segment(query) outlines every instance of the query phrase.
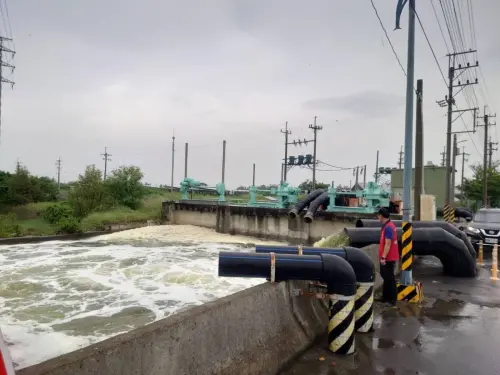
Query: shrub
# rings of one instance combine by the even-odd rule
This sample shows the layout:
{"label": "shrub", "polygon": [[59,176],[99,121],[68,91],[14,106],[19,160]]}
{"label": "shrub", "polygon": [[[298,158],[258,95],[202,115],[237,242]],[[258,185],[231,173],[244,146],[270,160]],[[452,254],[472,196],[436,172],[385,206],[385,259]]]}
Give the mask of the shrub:
{"label": "shrub", "polygon": [[81,227],[79,222],[76,218],[72,217],[65,217],[58,221],[56,225],[57,227],[57,232],[60,234],[67,234],[80,233],[81,231]]}
{"label": "shrub", "polygon": [[7,237],[16,237],[22,235],[22,229],[16,222],[16,214],[11,213],[4,215],[0,215],[0,237],[4,238]]}
{"label": "shrub", "polygon": [[70,207],[62,205],[52,205],[43,210],[41,215],[43,219],[47,221],[52,224],[55,224],[59,222],[63,219],[67,219],[73,217],[72,211]]}

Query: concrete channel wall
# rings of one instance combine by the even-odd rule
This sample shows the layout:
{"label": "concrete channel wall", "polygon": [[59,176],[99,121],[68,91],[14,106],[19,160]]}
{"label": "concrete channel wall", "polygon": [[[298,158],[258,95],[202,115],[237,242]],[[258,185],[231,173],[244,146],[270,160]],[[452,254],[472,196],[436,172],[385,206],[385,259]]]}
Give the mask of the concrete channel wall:
{"label": "concrete channel wall", "polygon": [[373,214],[365,214],[337,213],[322,211],[318,213],[314,221],[310,224],[305,223],[302,218],[288,219],[288,209],[263,208],[220,204],[213,202],[181,201],[183,202],[164,202],[162,210],[164,220],[170,224],[193,225],[214,229],[218,232],[232,234],[245,235],[294,243],[309,244],[340,231],[345,227],[353,225],[358,218],[374,218]]}
{"label": "concrete channel wall", "polygon": [[[296,281],[273,284],[265,283],[185,311],[132,331],[84,348],[17,371],[17,375],[195,375],[274,375],[285,365],[313,344],[318,338],[326,333],[328,323],[326,302],[322,300],[293,296],[293,289],[307,287],[307,282]],[[377,246],[370,246],[365,249],[374,260],[377,255]],[[377,277],[376,287],[380,285],[381,278]]]}
{"label": "concrete channel wall", "polygon": [[266,283],[186,311],[143,327],[85,348],[18,371],[16,375],[112,375],[206,375],[210,374],[231,375],[273,375],[298,353],[306,349],[318,335],[325,332],[327,324],[326,306],[322,301],[291,297],[291,289],[305,284],[300,282],[284,283],[276,284]]}

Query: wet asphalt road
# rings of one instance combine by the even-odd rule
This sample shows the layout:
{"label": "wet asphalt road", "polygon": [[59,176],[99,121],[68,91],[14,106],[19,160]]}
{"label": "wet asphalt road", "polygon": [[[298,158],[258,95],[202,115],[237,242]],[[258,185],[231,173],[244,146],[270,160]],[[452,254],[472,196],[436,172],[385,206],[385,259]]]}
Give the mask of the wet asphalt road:
{"label": "wet asphalt road", "polygon": [[356,335],[356,354],[347,357],[337,356],[328,351],[326,337],[287,368],[279,375],[373,375],[378,374],[411,375],[500,375],[500,281],[490,281],[491,264],[488,260],[476,279],[461,279],[442,276],[440,262],[432,257],[419,259],[415,264],[413,277],[423,283],[425,300],[422,306],[414,304],[399,304],[398,308],[384,308],[376,303],[375,333]]}

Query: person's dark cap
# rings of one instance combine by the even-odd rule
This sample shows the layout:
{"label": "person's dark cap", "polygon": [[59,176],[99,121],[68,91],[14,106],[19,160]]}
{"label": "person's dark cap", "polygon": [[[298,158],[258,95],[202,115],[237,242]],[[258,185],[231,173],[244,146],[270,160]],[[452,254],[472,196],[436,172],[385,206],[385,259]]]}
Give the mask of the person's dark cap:
{"label": "person's dark cap", "polygon": [[382,207],[378,210],[377,214],[385,218],[389,218],[390,216],[390,214],[388,209],[384,207]]}

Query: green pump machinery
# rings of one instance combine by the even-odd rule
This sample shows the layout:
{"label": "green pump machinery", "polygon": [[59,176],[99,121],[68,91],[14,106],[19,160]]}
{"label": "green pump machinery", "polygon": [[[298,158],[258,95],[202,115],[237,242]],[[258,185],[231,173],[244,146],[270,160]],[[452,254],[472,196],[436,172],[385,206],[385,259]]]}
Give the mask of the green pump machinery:
{"label": "green pump machinery", "polygon": [[[282,181],[278,187],[279,188],[263,189],[259,189],[253,185],[249,189],[250,199],[248,203],[249,206],[254,207],[282,208],[287,208],[297,202],[297,198],[300,193],[300,189],[292,187],[286,182]],[[268,193],[271,195],[276,195],[278,199],[277,202],[268,201],[270,202],[257,201],[256,197],[258,193]]]}
{"label": "green pump machinery", "polygon": [[[189,193],[191,189],[195,188],[201,190],[205,189],[208,190],[213,190],[213,187],[202,186],[200,182],[192,178],[185,178],[180,184],[181,200],[189,200]],[[225,202],[225,183],[218,183],[215,187],[215,191],[217,192],[218,196],[217,200],[220,202]]]}
{"label": "green pump machinery", "polygon": [[[336,188],[330,187],[328,188],[328,192],[330,203],[326,211],[335,212],[350,212],[367,213],[372,214],[377,212],[377,207],[389,207],[389,203],[390,197],[389,193],[374,182],[368,182],[367,186],[362,190],[347,192],[337,192]],[[365,205],[357,207],[339,206],[335,206],[335,198],[338,196],[350,196],[365,199],[366,203]]]}

